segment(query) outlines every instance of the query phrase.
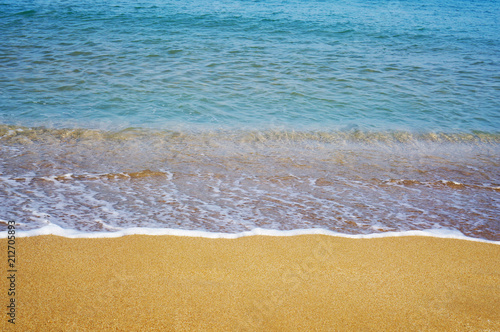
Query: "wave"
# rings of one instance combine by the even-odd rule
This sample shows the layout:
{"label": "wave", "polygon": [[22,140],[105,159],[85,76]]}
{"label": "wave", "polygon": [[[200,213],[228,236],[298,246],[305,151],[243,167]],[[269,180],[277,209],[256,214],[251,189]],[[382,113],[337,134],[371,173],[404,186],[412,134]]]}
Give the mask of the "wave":
{"label": "wave", "polygon": [[82,129],[29,128],[3,125],[0,129],[0,218],[20,222],[20,231],[40,229],[50,224],[85,232],[110,232],[137,227],[232,233],[239,233],[258,228],[278,230],[309,229],[321,228],[344,234],[366,234],[442,228],[458,230],[467,236],[492,240],[499,240],[500,190],[500,144],[496,133],[462,133],[422,134],[403,132],[305,132],[278,130],[270,131],[159,131],[134,128],[114,132]]}
{"label": "wave", "polygon": [[222,139],[245,142],[265,142],[269,141],[292,142],[314,141],[328,143],[352,142],[371,143],[402,143],[423,142],[446,143],[500,143],[500,132],[483,132],[479,131],[450,133],[446,132],[420,132],[398,131],[363,131],[359,130],[331,131],[304,131],[275,129],[263,130],[194,130],[186,131],[158,130],[142,128],[128,128],[117,131],[109,131],[79,128],[64,128],[28,127],[0,124],[0,142],[27,144],[38,142],[73,142],[95,140],[112,140],[116,141],[146,138],[164,139],[171,141],[180,141],[192,139],[211,139],[215,140]]}
{"label": "wave", "polygon": [[[197,237],[215,239],[234,239],[251,236],[272,236],[279,237],[309,235],[320,235],[331,236],[355,239],[366,239],[396,237],[409,236],[420,236],[464,240],[494,244],[500,245],[500,241],[494,241],[469,237],[455,230],[447,229],[435,229],[419,230],[399,232],[392,232],[373,234],[360,234],[356,235],[340,233],[318,228],[312,229],[301,229],[281,231],[277,230],[256,228],[250,231],[235,233],[222,233],[176,229],[148,228],[139,228],[139,227],[124,229],[113,232],[84,232],[71,229],[65,229],[53,224],[39,229],[27,231],[22,231],[16,232],[16,236],[21,237],[26,237],[48,235],[52,235],[70,238],[114,238],[133,235],[168,236],[174,236]],[[0,233],[0,238],[6,238],[8,233]],[[0,224],[7,222],[0,220]]]}

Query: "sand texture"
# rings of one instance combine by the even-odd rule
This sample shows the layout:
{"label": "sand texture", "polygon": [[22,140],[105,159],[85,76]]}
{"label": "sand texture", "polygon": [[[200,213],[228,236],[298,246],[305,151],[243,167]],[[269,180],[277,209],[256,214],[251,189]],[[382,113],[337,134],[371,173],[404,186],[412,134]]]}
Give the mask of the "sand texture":
{"label": "sand texture", "polygon": [[[500,245],[452,239],[424,237],[405,237],[369,239],[353,239],[316,235],[285,237],[254,236],[236,239],[212,239],[188,237],[135,235],[117,238],[95,239],[71,239],[54,236],[40,236],[17,239],[16,248],[17,267],[16,282],[16,326],[7,322],[8,316],[4,314],[0,327],[4,331],[177,331],[193,330],[232,331],[239,330],[264,331],[500,331]],[[8,304],[8,279],[3,277],[1,296],[3,308]],[[7,239],[1,239],[1,248],[7,248]]]}

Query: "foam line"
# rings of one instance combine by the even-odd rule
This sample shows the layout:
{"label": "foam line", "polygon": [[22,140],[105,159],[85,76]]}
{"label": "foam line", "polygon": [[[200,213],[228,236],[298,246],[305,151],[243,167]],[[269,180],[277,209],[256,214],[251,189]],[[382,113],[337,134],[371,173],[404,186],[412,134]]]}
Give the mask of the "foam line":
{"label": "foam line", "polygon": [[[408,236],[422,236],[442,238],[448,238],[495,244],[500,245],[500,241],[494,241],[469,237],[456,230],[448,229],[435,229],[377,233],[369,234],[344,234],[319,228],[311,229],[281,230],[275,230],[258,228],[248,231],[237,233],[221,233],[193,230],[187,230],[166,228],[144,228],[138,227],[128,228],[113,232],[84,232],[72,229],[65,229],[51,223],[50,225],[37,229],[26,231],[16,231],[16,237],[26,237],[44,235],[54,235],[69,238],[115,238],[130,235],[149,235],[153,236],[158,235],[181,236],[194,237],[232,239],[250,236],[287,236],[310,235],[324,235],[347,238],[360,239],[378,238]],[[7,238],[7,231],[0,233],[0,238]]]}

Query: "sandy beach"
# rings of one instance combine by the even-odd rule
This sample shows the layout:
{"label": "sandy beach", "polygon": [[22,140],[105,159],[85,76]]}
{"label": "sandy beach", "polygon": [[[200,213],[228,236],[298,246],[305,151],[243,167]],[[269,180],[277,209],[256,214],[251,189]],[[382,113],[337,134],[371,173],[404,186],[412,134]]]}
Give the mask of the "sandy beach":
{"label": "sandy beach", "polygon": [[[426,237],[398,237],[371,239],[354,239],[317,235],[282,237],[254,236],[235,239],[211,239],[190,237],[133,235],[117,238],[91,239],[71,239],[54,236],[18,237],[16,245],[17,268],[16,281],[16,325],[8,323],[8,316],[4,314],[0,329],[4,331],[171,331],[196,330],[231,331],[237,330],[274,331],[496,331],[500,330],[500,245],[461,240]],[[7,297],[8,281],[4,276],[2,295],[4,310],[9,301]],[[2,247],[7,248],[7,239],[0,239]]]}

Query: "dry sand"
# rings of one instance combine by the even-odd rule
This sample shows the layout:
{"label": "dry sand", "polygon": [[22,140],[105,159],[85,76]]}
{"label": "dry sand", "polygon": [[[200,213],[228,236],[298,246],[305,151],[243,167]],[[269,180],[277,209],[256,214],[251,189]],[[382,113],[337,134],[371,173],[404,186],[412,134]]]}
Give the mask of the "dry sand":
{"label": "dry sand", "polygon": [[[17,239],[16,310],[16,326],[7,322],[8,316],[4,313],[0,328],[4,331],[150,331],[181,330],[332,331],[500,331],[500,245],[459,240],[424,237],[407,237],[368,239],[352,239],[314,235],[274,237],[255,236],[229,240],[166,236],[132,236],[102,239],[70,239],[53,236],[41,236]],[[6,313],[8,281],[4,276],[0,298]],[[7,248],[6,239],[1,239],[1,247]]]}

